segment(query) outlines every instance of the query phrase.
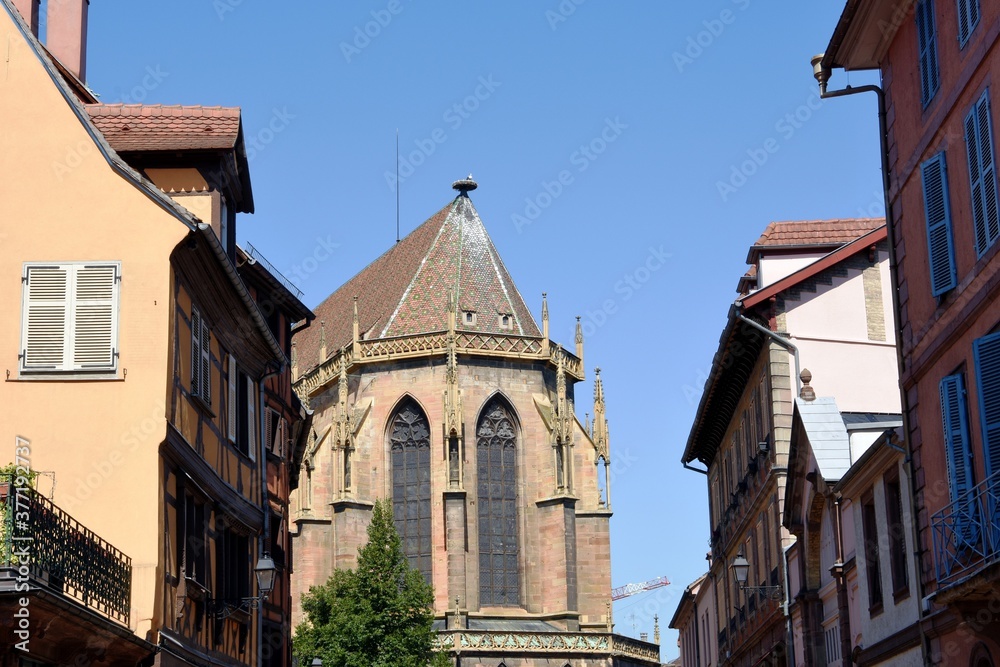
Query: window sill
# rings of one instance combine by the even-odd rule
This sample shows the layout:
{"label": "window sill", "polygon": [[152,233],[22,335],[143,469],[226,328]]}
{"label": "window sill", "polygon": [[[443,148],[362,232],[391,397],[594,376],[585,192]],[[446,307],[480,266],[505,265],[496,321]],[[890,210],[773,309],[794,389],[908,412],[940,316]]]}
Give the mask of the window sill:
{"label": "window sill", "polygon": [[903,586],[893,592],[893,598],[894,604],[898,605],[902,601],[908,599],[910,596],[910,592],[908,586]]}
{"label": "window sill", "polygon": [[871,619],[875,618],[880,615],[883,611],[883,605],[881,602],[876,605],[870,606],[868,610],[869,612],[869,616]]}
{"label": "window sill", "polygon": [[35,373],[20,371],[17,377],[11,377],[8,370],[6,382],[124,382],[125,378],[116,372],[102,373],[83,373],[75,371],[59,371]]}
{"label": "window sill", "polygon": [[210,403],[205,401],[202,397],[196,394],[190,393],[188,394],[192,404],[201,412],[206,416],[214,420],[217,416],[213,410]]}

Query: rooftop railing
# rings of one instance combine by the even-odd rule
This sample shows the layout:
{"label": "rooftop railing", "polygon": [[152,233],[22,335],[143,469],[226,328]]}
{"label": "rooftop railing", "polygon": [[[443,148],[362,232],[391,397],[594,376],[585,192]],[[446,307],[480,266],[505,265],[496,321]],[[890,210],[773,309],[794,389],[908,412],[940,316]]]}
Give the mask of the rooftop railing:
{"label": "rooftop railing", "polygon": [[132,569],[130,558],[72,517],[28,485],[26,477],[0,473],[0,577],[15,580],[19,585],[27,582],[31,589],[40,588],[67,596],[113,620],[128,626],[130,617]]}

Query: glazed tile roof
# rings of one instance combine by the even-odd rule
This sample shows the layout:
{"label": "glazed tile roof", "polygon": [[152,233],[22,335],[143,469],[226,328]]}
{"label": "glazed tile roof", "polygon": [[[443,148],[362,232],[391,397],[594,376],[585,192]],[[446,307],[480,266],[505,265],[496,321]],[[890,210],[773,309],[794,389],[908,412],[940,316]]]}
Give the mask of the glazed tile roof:
{"label": "glazed tile roof", "polygon": [[[449,293],[454,293],[458,309],[457,328],[476,332],[540,337],[539,329],[512,280],[470,199],[460,195],[334,292],[315,309],[316,321],[295,336],[297,358],[302,374],[319,365],[320,339],[324,330],[328,356],[351,343],[353,335],[353,301],[357,297],[360,336],[366,339],[394,337],[447,330]],[[500,328],[500,314],[512,315],[514,328],[506,330]],[[462,310],[476,312],[476,324],[463,324]]]}
{"label": "glazed tile roof", "polygon": [[885,218],[860,218],[856,219],[842,219],[799,221],[775,222],[770,223],[759,238],[750,248],[747,260],[748,264],[754,264],[762,248],[817,246],[836,247],[846,244],[884,225]]}
{"label": "glazed tile roof", "polygon": [[114,149],[119,152],[138,152],[178,150],[228,150],[236,147],[240,129],[240,109],[235,107],[173,106],[129,104],[87,104],[86,109],[95,125],[105,136]]}

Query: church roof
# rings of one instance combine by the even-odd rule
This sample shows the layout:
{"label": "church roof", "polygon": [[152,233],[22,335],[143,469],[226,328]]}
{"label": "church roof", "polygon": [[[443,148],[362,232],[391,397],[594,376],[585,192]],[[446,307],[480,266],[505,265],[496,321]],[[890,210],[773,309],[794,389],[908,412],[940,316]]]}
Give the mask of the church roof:
{"label": "church roof", "polygon": [[[304,373],[318,365],[321,339],[324,335],[329,356],[350,343],[353,337],[353,304],[356,296],[361,339],[396,337],[447,330],[449,298],[453,294],[457,308],[456,329],[481,333],[540,337],[540,330],[512,280],[469,197],[462,193],[328,297],[315,310],[317,322],[296,335],[296,351]],[[502,315],[509,316],[510,328],[502,328]],[[474,313],[474,323],[467,323],[464,313]]]}

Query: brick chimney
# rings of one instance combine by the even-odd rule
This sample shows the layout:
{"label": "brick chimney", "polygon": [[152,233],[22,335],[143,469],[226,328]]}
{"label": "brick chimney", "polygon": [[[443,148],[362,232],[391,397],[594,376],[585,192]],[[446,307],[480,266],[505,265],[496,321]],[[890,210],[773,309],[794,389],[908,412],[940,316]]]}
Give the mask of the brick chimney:
{"label": "brick chimney", "polygon": [[[55,57],[81,81],[86,82],[86,55],[89,0],[47,0],[47,11],[46,46],[51,54]],[[17,0],[24,3],[30,0]]]}
{"label": "brick chimney", "polygon": [[40,0],[15,0],[13,3],[24,19],[33,34],[37,37],[39,24],[39,12]]}

